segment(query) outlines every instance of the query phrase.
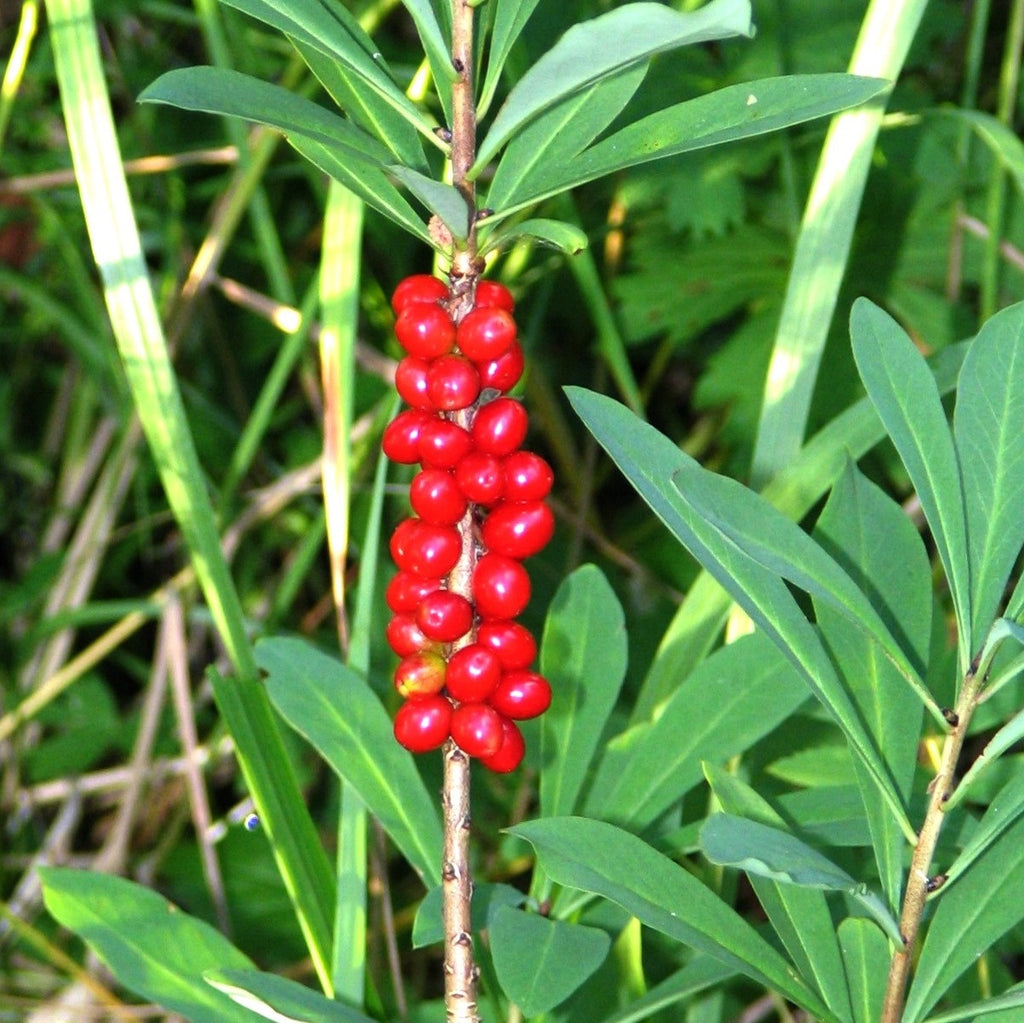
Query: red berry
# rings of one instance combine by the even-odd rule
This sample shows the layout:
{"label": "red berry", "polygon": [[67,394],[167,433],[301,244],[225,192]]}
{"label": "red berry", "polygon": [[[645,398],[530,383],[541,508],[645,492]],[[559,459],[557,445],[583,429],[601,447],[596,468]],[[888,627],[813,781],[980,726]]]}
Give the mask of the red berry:
{"label": "red berry", "polygon": [[528,425],[528,417],[525,409],[521,403],[511,398],[501,397],[481,407],[476,413],[472,426],[472,438],[479,450],[498,456],[505,456],[519,448],[526,436]]}
{"label": "red berry", "polygon": [[515,342],[504,354],[496,359],[477,365],[482,387],[494,388],[502,392],[508,392],[518,382],[522,375],[525,364],[524,354],[519,343]]}
{"label": "red berry", "polygon": [[481,758],[481,762],[489,769],[498,773],[509,773],[519,766],[525,754],[525,742],[521,732],[514,722],[503,717],[502,722],[503,741],[497,753]]}
{"label": "red berry", "polygon": [[419,433],[418,448],[420,460],[426,466],[451,469],[468,453],[472,446],[472,438],[468,431],[448,420],[434,417],[429,422],[424,424]]}
{"label": "red berry", "polygon": [[391,303],[392,309],[397,315],[408,305],[416,303],[435,303],[448,297],[448,288],[443,281],[430,275],[421,274],[408,277],[399,283],[392,296]]}
{"label": "red berry", "polygon": [[499,283],[488,280],[480,280],[476,286],[474,305],[479,308],[498,308],[503,309],[510,313],[514,311],[515,302],[511,292],[504,286]]}
{"label": "red berry", "polygon": [[515,341],[517,334],[515,321],[509,312],[500,308],[485,308],[477,307],[470,311],[459,324],[456,331],[456,344],[465,357],[475,362],[489,363],[503,356]]}
{"label": "red berry", "polygon": [[450,696],[460,702],[478,702],[486,700],[501,679],[502,669],[501,662],[494,651],[479,643],[474,643],[463,647],[450,656],[446,674],[446,687]]}
{"label": "red berry", "polygon": [[424,752],[439,747],[449,737],[452,714],[451,704],[444,696],[436,695],[406,702],[399,708],[394,721],[394,733],[398,742],[407,749],[415,753]]}
{"label": "red berry", "polygon": [[446,662],[438,652],[426,650],[406,656],[399,664],[394,673],[395,687],[402,696],[411,699],[418,699],[439,693],[444,687],[446,674]]}
{"label": "red berry", "polygon": [[432,412],[437,408],[431,400],[428,385],[428,374],[432,362],[412,356],[407,356],[398,362],[395,377],[395,386],[402,399],[413,408]]}
{"label": "red berry", "polygon": [[419,577],[407,572],[399,571],[390,579],[385,592],[385,600],[390,610],[396,614],[414,613],[425,596],[440,587],[441,583],[440,579]]}
{"label": "red berry", "polygon": [[538,653],[536,643],[530,631],[517,622],[505,620],[489,620],[481,623],[477,631],[477,642],[496,652],[504,670],[509,671],[529,668]]}
{"label": "red berry", "polygon": [[500,714],[486,703],[464,703],[455,708],[451,716],[451,736],[458,746],[469,756],[478,757],[492,756],[499,751],[503,740],[503,733]]}
{"label": "red berry", "polygon": [[457,483],[454,475],[447,470],[435,468],[427,468],[415,475],[410,488],[410,501],[413,509],[424,521],[441,525],[454,525],[462,519],[467,507],[467,499]]}
{"label": "red berry", "polygon": [[458,355],[444,355],[433,361],[427,373],[428,396],[434,407],[444,411],[453,411],[468,408],[476,399],[480,392],[480,381],[477,371],[470,362]]}
{"label": "red berry", "polygon": [[550,509],[542,501],[517,504],[502,502],[489,513],[482,527],[481,537],[488,550],[520,560],[533,556],[547,544],[553,535],[554,519]]}
{"label": "red berry", "polygon": [[481,505],[488,506],[498,501],[502,496],[504,488],[504,476],[501,463],[495,456],[482,452],[470,451],[459,462],[455,467],[454,474],[457,485],[468,500]]}
{"label": "red berry", "polygon": [[438,305],[425,303],[415,303],[405,306],[396,319],[395,333],[399,342],[409,355],[429,360],[450,352],[455,343],[455,327],[448,313]]}
{"label": "red berry", "polygon": [[390,647],[400,658],[404,658],[424,650],[436,648],[436,644],[424,635],[417,624],[412,614],[398,614],[391,619],[386,628],[386,638]]}
{"label": "red berry", "polygon": [[435,525],[413,518],[404,520],[396,529],[391,539],[390,546],[392,557],[399,569],[424,577],[439,578],[448,574],[458,561],[461,551],[461,541],[458,531],[452,527]]}
{"label": "red berry", "polygon": [[529,601],[531,590],[529,576],[519,561],[499,554],[488,553],[479,559],[473,574],[472,587],[474,601],[481,617],[488,618],[510,619],[519,615],[525,608]]}
{"label": "red berry", "polygon": [[504,500],[510,502],[526,502],[543,500],[551,490],[554,478],[554,474],[550,465],[540,456],[528,451],[516,451],[505,457],[501,464],[505,481]]}
{"label": "red berry", "polygon": [[382,441],[382,449],[386,457],[399,464],[415,464],[420,460],[419,439],[424,425],[435,421],[433,417],[421,410],[411,409],[400,413],[384,430]]}
{"label": "red berry", "polygon": [[459,639],[469,631],[473,622],[473,607],[465,597],[450,591],[439,589],[425,597],[416,612],[416,621],[424,635],[430,639],[448,643]]}
{"label": "red berry", "polygon": [[549,708],[551,701],[551,689],[547,680],[537,672],[523,670],[506,673],[488,698],[489,704],[505,716],[517,720],[537,717]]}

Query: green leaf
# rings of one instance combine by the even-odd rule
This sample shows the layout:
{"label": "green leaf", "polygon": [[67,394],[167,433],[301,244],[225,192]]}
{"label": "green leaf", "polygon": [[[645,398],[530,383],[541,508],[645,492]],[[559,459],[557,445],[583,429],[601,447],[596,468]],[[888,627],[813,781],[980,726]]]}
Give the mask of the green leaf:
{"label": "green leaf", "polygon": [[750,820],[728,814],[713,814],[701,828],[700,841],[703,852],[712,862],[785,883],[817,889],[843,892],[859,903],[883,928],[895,943],[902,944],[899,926],[880,899],[826,857],[788,832]]}
{"label": "green leaf", "polygon": [[549,219],[530,219],[517,223],[500,227],[491,234],[482,234],[481,253],[504,249],[522,238],[528,238],[545,246],[557,249],[570,256],[578,255],[588,247],[589,241],[584,231],[574,225]]}
{"label": "green leaf", "polygon": [[1019,425],[1024,419],[1024,305],[1019,304],[997,313],[984,325],[971,346],[959,378],[953,434],[963,483],[969,551],[973,623],[972,636],[981,637],[989,630],[1024,539],[1024,445],[1020,443]]}
{"label": "green leaf", "polygon": [[[907,838],[915,835],[897,791],[844,686],[838,678],[819,637],[778,574],[782,570],[795,582],[825,596],[842,611],[854,609],[859,620],[867,622],[874,613],[847,577],[807,536],[797,539],[791,531],[799,529],[764,501],[735,482],[705,471],[664,436],[612,400],[579,388],[567,388],[568,397],[583,421],[656,514],[794,664],[815,696],[822,702],[846,736],[852,750],[862,759]],[[790,555],[809,556],[809,566],[802,566],[790,560]],[[765,563],[750,555],[754,549]]]}
{"label": "green leaf", "polygon": [[207,983],[250,1012],[278,1023],[372,1023],[370,1018],[345,1005],[285,977],[254,970],[228,969],[219,968],[206,971],[205,978]]}
{"label": "green leaf", "polygon": [[586,802],[586,813],[643,829],[702,780],[701,761],[722,762],[747,750],[752,744],[775,728],[807,699],[807,692],[791,666],[764,635],[753,634],[720,649],[686,676],[653,722],[643,722],[616,737],[606,748]]}
{"label": "green leaf", "polygon": [[996,117],[983,111],[957,107],[951,107],[928,111],[927,116],[953,117],[959,122],[967,125],[988,148],[1007,172],[1012,176],[1017,190],[1024,193],[1024,143],[1013,130]]}
{"label": "green leaf", "polygon": [[478,117],[482,118],[489,108],[499,83],[504,66],[513,45],[520,35],[540,0],[487,0],[493,10],[493,22],[488,50],[486,71],[477,104]]}
{"label": "green leaf", "polygon": [[584,818],[566,817],[531,821],[509,829],[511,833],[533,844],[543,868],[556,883],[601,896],[617,904],[647,926],[715,958],[795,1002],[822,1019],[836,1023],[837,1019],[811,990],[793,976],[792,967],[743,918],[691,874],[635,836],[604,822]]}
{"label": "green leaf", "polygon": [[602,1019],[600,1023],[638,1023],[649,1018],[660,1010],[674,1006],[678,1003],[712,987],[717,987],[733,976],[735,972],[731,967],[708,955],[698,954],[689,961],[686,966],[672,974],[621,1009]]}
{"label": "green leaf", "polygon": [[[527,894],[507,884],[484,883],[474,884],[471,907],[471,922],[474,933],[488,928],[493,914],[503,906],[520,907],[527,901]],[[443,907],[443,889],[439,886],[430,890],[421,902],[417,910],[412,930],[412,944],[415,949],[442,942],[444,938]]]}
{"label": "green leaf", "polygon": [[[821,995],[827,1004],[841,1018],[848,1018],[850,1010],[850,999],[834,923],[824,893],[810,888],[803,888],[751,874],[749,880],[772,925],[800,973]],[[750,787],[726,771],[706,763],[703,768],[713,791],[726,813],[751,819],[772,827],[785,827],[782,817]]]}
{"label": "green leaf", "polygon": [[853,1015],[850,1023],[876,1023],[880,1019],[891,955],[889,944],[883,933],[876,925],[866,918],[852,917],[844,920],[839,925],[837,934],[845,968]]}
{"label": "green leaf", "polygon": [[[1001,995],[929,1017],[925,1023],[956,1023],[961,1020],[968,1020],[1024,1006],[1024,984],[1018,984]],[[1017,1023],[1020,1017],[1019,1013],[1008,1013],[999,1023]]]}
{"label": "green leaf", "polygon": [[503,905],[494,912],[489,928],[490,946],[498,979],[505,994],[529,1018],[547,1012],[563,1002],[599,968],[606,958],[612,941],[604,930],[565,921],[555,920]]}
{"label": "green leaf", "polygon": [[421,41],[435,83],[437,96],[442,106],[447,122],[451,125],[452,115],[451,84],[457,79],[458,75],[452,63],[450,44],[446,40],[436,13],[429,0],[400,0],[413,20]]}
{"label": "green leaf", "polygon": [[[932,602],[931,571],[925,547],[914,525],[900,507],[849,464],[834,489],[815,527],[815,539],[839,561],[860,587],[871,595],[890,632],[898,636],[923,670],[931,637]],[[848,619],[815,597],[815,615],[836,664],[905,802],[909,800],[914,776],[922,721],[922,702],[863,631],[851,627]],[[859,761],[855,763],[883,888],[893,912],[900,906],[905,842],[904,837]]]}
{"label": "green leaf", "polygon": [[960,627],[960,668],[965,671],[973,652],[972,620],[968,552],[964,508],[965,500],[956,453],[933,376],[909,337],[889,315],[862,297],[853,306],[850,325],[854,356],[865,388],[897,450],[915,488],[949,584]]}
{"label": "green leaf", "polygon": [[542,719],[542,760],[545,766],[540,776],[540,807],[543,816],[558,816],[573,813],[587,773],[624,679],[628,654],[624,615],[616,596],[598,567],[586,564],[563,581],[551,603],[545,624],[541,649],[541,672],[549,679],[554,695],[552,706]]}
{"label": "green leaf", "polygon": [[918,1023],[958,977],[1003,935],[1024,918],[1024,816],[1018,818],[978,859],[950,891],[941,893],[923,945],[904,1011],[903,1023]]}
{"label": "green leaf", "polygon": [[645,63],[598,82],[558,102],[537,117],[510,141],[498,163],[487,191],[486,204],[499,212],[517,205],[521,196],[543,191],[548,178],[570,164],[624,108],[645,77],[649,66]]}
{"label": "green leaf", "polygon": [[522,207],[596,179],[647,162],[760,135],[831,114],[864,103],[888,87],[887,81],[837,74],[793,75],[730,86],[651,114],[598,142],[561,169],[545,164],[545,176],[535,175],[533,192],[520,188],[515,203],[501,209],[504,216]]}
{"label": "green leaf", "polygon": [[436,180],[410,168],[393,165],[388,168],[389,172],[404,185],[433,213],[437,215],[458,242],[464,242],[469,233],[470,221],[470,211],[462,194],[452,186]]}
{"label": "green leaf", "polygon": [[470,178],[478,176],[501,148],[517,131],[548,107],[600,80],[648,59],[656,54],[686,45],[738,35],[750,35],[752,30],[749,0],[714,0],[702,9],[691,13],[677,12],[656,3],[632,3],[569,29],[561,38],[514,86],[480,145],[477,159],[470,171]]}
{"label": "green leaf", "polygon": [[426,884],[432,886],[440,883],[442,835],[438,811],[408,752],[395,743],[391,722],[381,703],[363,679],[334,658],[295,638],[262,639],[256,646],[257,661],[268,676],[267,687],[272,702],[289,723],[318,749],[337,774],[352,786]]}
{"label": "green leaf", "polygon": [[124,879],[89,871],[40,866],[44,902],[53,918],[87,942],[124,986],[140,996],[197,1023],[248,1022],[252,1017],[225,995],[210,988],[203,978],[204,971],[223,967],[250,970],[255,968],[251,961],[210,925],[186,914],[149,889]]}

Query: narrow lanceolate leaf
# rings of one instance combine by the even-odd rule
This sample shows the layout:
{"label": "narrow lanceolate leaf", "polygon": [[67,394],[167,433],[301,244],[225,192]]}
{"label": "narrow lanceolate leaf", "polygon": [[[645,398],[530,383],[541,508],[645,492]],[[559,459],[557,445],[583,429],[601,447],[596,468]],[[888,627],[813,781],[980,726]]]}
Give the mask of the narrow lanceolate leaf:
{"label": "narrow lanceolate leaf", "polygon": [[[338,1001],[329,999],[308,987],[288,978],[251,969],[216,968],[208,970],[205,975],[206,982],[248,1012],[278,1023],[373,1023],[369,1018]],[[244,1018],[252,1020],[252,1014]]]}
{"label": "narrow lanceolate leaf", "polygon": [[1019,428],[1024,419],[1024,305],[1018,304],[997,314],[984,325],[971,346],[959,378],[954,425],[954,436],[963,484],[965,503],[972,592],[973,636],[984,637],[997,613],[1004,589],[1024,540],[1024,451]]}
{"label": "narrow lanceolate leaf", "polygon": [[585,778],[624,679],[627,660],[627,639],[622,608],[604,576],[597,567],[587,564],[563,581],[550,606],[541,643],[541,672],[550,680],[554,696],[552,706],[542,719],[542,760],[545,766],[540,778],[540,803],[543,816],[565,815],[574,812]]}
{"label": "narrow lanceolate leaf", "polygon": [[935,381],[924,360],[907,335],[889,315],[865,299],[857,299],[851,314],[851,336],[855,360],[864,385],[904,464],[917,493],[948,580],[960,628],[960,667],[965,671],[973,652],[970,571],[960,468]]}
{"label": "narrow lanceolate leaf", "polygon": [[[579,388],[567,388],[570,401],[587,426],[657,515],[799,670],[808,687],[823,704],[846,736],[852,751],[861,758],[903,832],[912,839],[915,834],[890,775],[863,724],[849,694],[838,677],[816,631],[801,610],[777,570],[787,562],[772,552],[778,515],[770,505],[732,481],[704,471],[669,440],[615,401]],[[811,573],[792,566],[801,586],[813,581]],[[772,553],[766,566],[747,552]],[[826,557],[822,551],[812,564],[815,568]],[[734,501],[739,511],[733,516],[729,507]],[[755,510],[750,501],[760,502],[760,512]],[[783,520],[790,530],[798,527]],[[842,571],[835,565],[831,575]],[[741,526],[735,533],[728,527]]]}
{"label": "narrow lanceolate leaf", "polygon": [[487,0],[493,11],[493,20],[487,58],[487,68],[477,104],[478,116],[482,118],[489,108],[510,51],[540,0]]}
{"label": "narrow lanceolate leaf", "polygon": [[448,229],[457,242],[464,242],[469,233],[470,221],[470,211],[461,193],[452,186],[436,180],[410,168],[398,166],[390,166],[388,171],[418,198],[431,212],[437,216]]}
{"label": "narrow lanceolate leaf", "polygon": [[1024,1005],[1024,984],[1018,984],[1001,995],[932,1016],[929,1016],[925,1023],[954,1023],[999,1014],[991,1023],[1017,1023],[1021,1017],[1021,1009]]}
{"label": "narrow lanceolate leaf", "polygon": [[446,40],[444,31],[429,0],[401,0],[403,6],[407,9],[415,24],[435,82],[437,95],[448,123],[452,121],[452,112],[451,85],[458,76],[452,64],[450,42]]}
{"label": "narrow lanceolate leaf", "polygon": [[296,42],[317,51],[329,60],[345,67],[362,83],[361,89],[372,92],[425,135],[430,135],[433,124],[405,94],[392,77],[380,52],[352,14],[341,4],[328,4],[318,0],[225,0],[232,6],[285,33]]}
{"label": "narrow lanceolate leaf", "polygon": [[586,813],[637,828],[648,826],[702,780],[702,762],[722,763],[746,750],[759,739],[770,732],[807,700],[807,690],[792,666],[764,635],[752,634],[715,652],[679,682],[676,690],[653,721],[640,723],[614,738],[606,747],[586,801]]}
{"label": "narrow lanceolate leaf", "polygon": [[841,921],[837,933],[844,963],[853,1015],[850,1023],[876,1023],[880,1019],[890,959],[890,946],[882,931],[868,919],[860,917],[851,917]]}
{"label": "narrow lanceolate leaf", "polygon": [[517,188],[514,202],[500,208],[502,215],[584,183],[647,162],[771,132],[858,106],[885,90],[888,84],[882,80],[838,74],[794,75],[731,86],[653,113],[605,138],[566,164],[550,165],[545,159],[530,176],[528,183]]}
{"label": "narrow lanceolate leaf", "polygon": [[143,998],[197,1023],[247,1023],[253,1017],[221,992],[210,987],[203,978],[204,971],[219,968],[254,970],[252,962],[209,924],[185,914],[151,890],[121,878],[90,871],[43,867],[39,871],[45,905],[54,919],[87,942],[122,985]]}
{"label": "narrow lanceolate leaf", "polygon": [[937,908],[930,922],[902,1019],[904,1023],[918,1023],[960,975],[977,961],[978,957],[1024,918],[1024,817],[1020,817],[989,847],[950,891],[937,896]]}
{"label": "narrow lanceolate leaf", "polygon": [[633,835],[607,823],[585,818],[565,817],[530,821],[509,830],[533,845],[543,868],[556,883],[602,896],[624,908],[644,924],[699,951],[704,952],[807,1009],[819,1019],[837,1023],[837,1019],[808,987],[795,977],[792,966],[739,915],[693,875]]}
{"label": "narrow lanceolate leaf", "polygon": [[632,3],[569,29],[562,37],[517,83],[502,106],[480,146],[470,177],[477,177],[506,142],[522,127],[547,108],[593,83],[648,59],[656,54],[686,45],[738,35],[750,35],[752,30],[749,0],[715,0],[694,13],[680,13],[656,3]]}
{"label": "narrow lanceolate leaf", "polygon": [[440,821],[434,804],[408,752],[395,743],[391,722],[381,703],[363,679],[341,663],[301,641],[289,638],[261,640],[256,649],[257,661],[268,676],[267,685],[271,700],[288,722],[317,748],[338,775],[353,787],[427,885],[439,884],[442,839]]}
{"label": "narrow lanceolate leaf", "polygon": [[500,227],[492,233],[480,232],[480,250],[482,255],[490,251],[506,249],[514,242],[526,238],[547,247],[556,249],[567,255],[575,256],[587,249],[589,244],[587,236],[582,230],[574,225],[559,221],[534,218],[506,226]]}
{"label": "narrow lanceolate leaf", "polygon": [[[859,586],[870,593],[889,630],[901,639],[917,665],[925,666],[931,636],[932,596],[930,564],[920,535],[903,510],[848,463],[816,524],[815,539],[838,559]],[[904,800],[909,801],[915,770],[922,719],[922,703],[867,634],[816,597],[814,604],[817,621],[835,662]],[[893,912],[900,906],[905,839],[865,771],[855,762],[882,886]]]}
{"label": "narrow lanceolate leaf", "polygon": [[700,841],[703,852],[714,863],[739,869],[784,883],[817,889],[843,892],[857,902],[879,923],[894,942],[901,943],[899,925],[878,897],[822,854],[786,831],[730,814],[715,814],[707,820],[701,830]]}

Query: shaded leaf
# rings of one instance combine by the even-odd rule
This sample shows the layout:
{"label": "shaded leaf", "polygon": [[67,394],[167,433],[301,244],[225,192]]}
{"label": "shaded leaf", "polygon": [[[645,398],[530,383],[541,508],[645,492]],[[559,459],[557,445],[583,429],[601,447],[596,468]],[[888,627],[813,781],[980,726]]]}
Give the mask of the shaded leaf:
{"label": "shaded leaf", "polygon": [[[494,912],[502,906],[519,907],[526,903],[526,894],[507,884],[486,883],[474,884],[472,896],[471,919],[474,932],[485,931]],[[414,949],[444,941],[444,928],[442,912],[443,889],[439,886],[430,890],[419,905],[413,925],[412,942]]]}
{"label": "shaded leaf", "polygon": [[434,803],[413,762],[412,755],[394,741],[391,721],[376,695],[362,678],[337,660],[294,638],[262,639],[256,646],[257,661],[267,674],[267,688],[272,701],[291,726],[311,742],[340,777],[350,784],[424,881],[431,886],[439,884],[442,840],[440,820]]}
{"label": "shaded leaf", "polygon": [[97,872],[41,866],[38,871],[42,883],[44,903],[54,919],[86,941],[123,985],[140,996],[197,1023],[222,1023],[226,1021],[250,1022],[251,1015],[221,992],[212,989],[202,977],[205,970],[221,968],[254,969],[254,964],[209,924],[187,915],[153,891],[123,879]]}
{"label": "shaded leaf", "polygon": [[752,30],[749,0],[713,0],[707,6],[693,13],[677,12],[656,3],[632,3],[570,28],[552,48],[516,83],[481,143],[469,177],[477,177],[514,133],[548,107],[593,83],[660,53],[685,45],[737,35],[750,35]]}
{"label": "shaded leaf", "polygon": [[488,4],[493,10],[493,19],[487,57],[487,67],[477,104],[478,117],[483,117],[489,108],[501,78],[505,63],[514,43],[519,37],[540,0],[488,0]]}
{"label": "shaded leaf", "polygon": [[684,967],[631,1001],[627,1006],[602,1019],[600,1023],[635,1023],[649,1018],[661,1009],[668,1008],[709,988],[716,987],[736,974],[732,968],[711,956],[698,954]]}
{"label": "shaded leaf", "polygon": [[837,934],[845,968],[853,1015],[851,1023],[876,1023],[880,1019],[890,961],[890,946],[883,933],[876,925],[866,918],[852,917],[844,920],[839,925]]}
{"label": "shaded leaf", "polygon": [[418,33],[435,82],[437,95],[449,124],[452,119],[452,111],[451,84],[459,77],[452,64],[450,43],[446,39],[435,10],[429,0],[400,0],[412,18]]}
{"label": "shaded leaf", "polygon": [[542,720],[542,760],[544,766],[540,776],[540,805],[543,816],[558,816],[573,813],[607,720],[617,699],[625,674],[628,652],[624,616],[616,595],[599,569],[588,564],[576,570],[560,586],[550,606],[544,628],[541,650],[541,671],[552,685],[553,704]]}
{"label": "shaded leaf", "polygon": [[205,973],[206,982],[252,1013],[278,1023],[372,1023],[370,1018],[343,1004],[285,977],[255,970],[225,969],[211,969]]}
{"label": "shaded leaf", "polygon": [[868,395],[893,442],[914,485],[948,581],[960,626],[960,668],[966,669],[973,651],[971,600],[963,490],[957,458],[935,380],[910,338],[890,316],[864,298],[856,300],[851,313],[850,328],[855,361]]}
{"label": "shaded leaf", "polygon": [[508,906],[500,906],[494,913],[489,926],[490,946],[498,979],[506,996],[515,1003],[527,1018],[544,1013],[560,1004],[591,976],[604,962],[611,944],[610,936],[603,930],[565,921],[551,919]]}
{"label": "shaded leaf", "polygon": [[545,246],[557,249],[570,256],[577,255],[589,246],[587,235],[579,228],[565,222],[546,219],[529,219],[512,225],[500,227],[493,234],[485,235],[481,247],[482,252],[502,249],[523,238],[528,238]]}
{"label": "shaded leaf", "polygon": [[997,1013],[1007,1013],[997,1023],[1016,1023],[1020,1018],[1020,1012],[1011,1012],[1007,1010],[1024,1008],[1024,984],[1018,984],[1001,995],[929,1017],[925,1023],[956,1023],[961,1020],[970,1020]]}
{"label": "shaded leaf", "polygon": [[542,866],[554,882],[607,898],[650,927],[711,956],[776,991],[827,1021],[838,1021],[811,990],[793,976],[792,967],[743,918],[691,874],[635,836],[604,822],[584,818],[564,817],[526,822],[508,830],[534,846]]}
{"label": "shaded leaf", "polygon": [[452,186],[436,180],[410,168],[398,166],[390,166],[388,171],[411,191],[431,212],[437,215],[458,242],[464,242],[468,235],[470,212],[465,200],[459,191]]}

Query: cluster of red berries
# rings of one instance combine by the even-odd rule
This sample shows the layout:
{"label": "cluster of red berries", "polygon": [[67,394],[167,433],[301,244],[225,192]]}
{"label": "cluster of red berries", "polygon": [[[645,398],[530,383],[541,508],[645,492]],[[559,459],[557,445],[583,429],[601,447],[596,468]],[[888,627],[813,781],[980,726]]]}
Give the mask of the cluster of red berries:
{"label": "cluster of red berries", "polygon": [[[538,648],[530,632],[516,620],[530,599],[530,579],[521,561],[539,552],[553,535],[553,516],[545,501],[554,477],[546,460],[521,448],[527,432],[527,414],[521,403],[506,395],[523,373],[523,352],[517,340],[513,296],[500,283],[478,281],[472,308],[455,323],[449,311],[454,301],[445,282],[428,275],[415,275],[400,283],[392,298],[396,336],[406,354],[396,369],[396,387],[409,406],[386,427],[382,444],[385,455],[397,463],[421,466],[409,489],[414,516],[398,524],[389,546],[398,571],[387,587],[386,599],[393,616],[387,628],[388,643],[401,659],[393,679],[404,700],[393,723],[397,741],[415,753],[435,749],[450,737],[463,751],[497,772],[512,771],[524,755],[524,739],[515,721],[536,717],[548,708],[552,694],[547,679],[531,669]],[[473,565],[468,596],[455,590],[453,572],[460,563]]]}

